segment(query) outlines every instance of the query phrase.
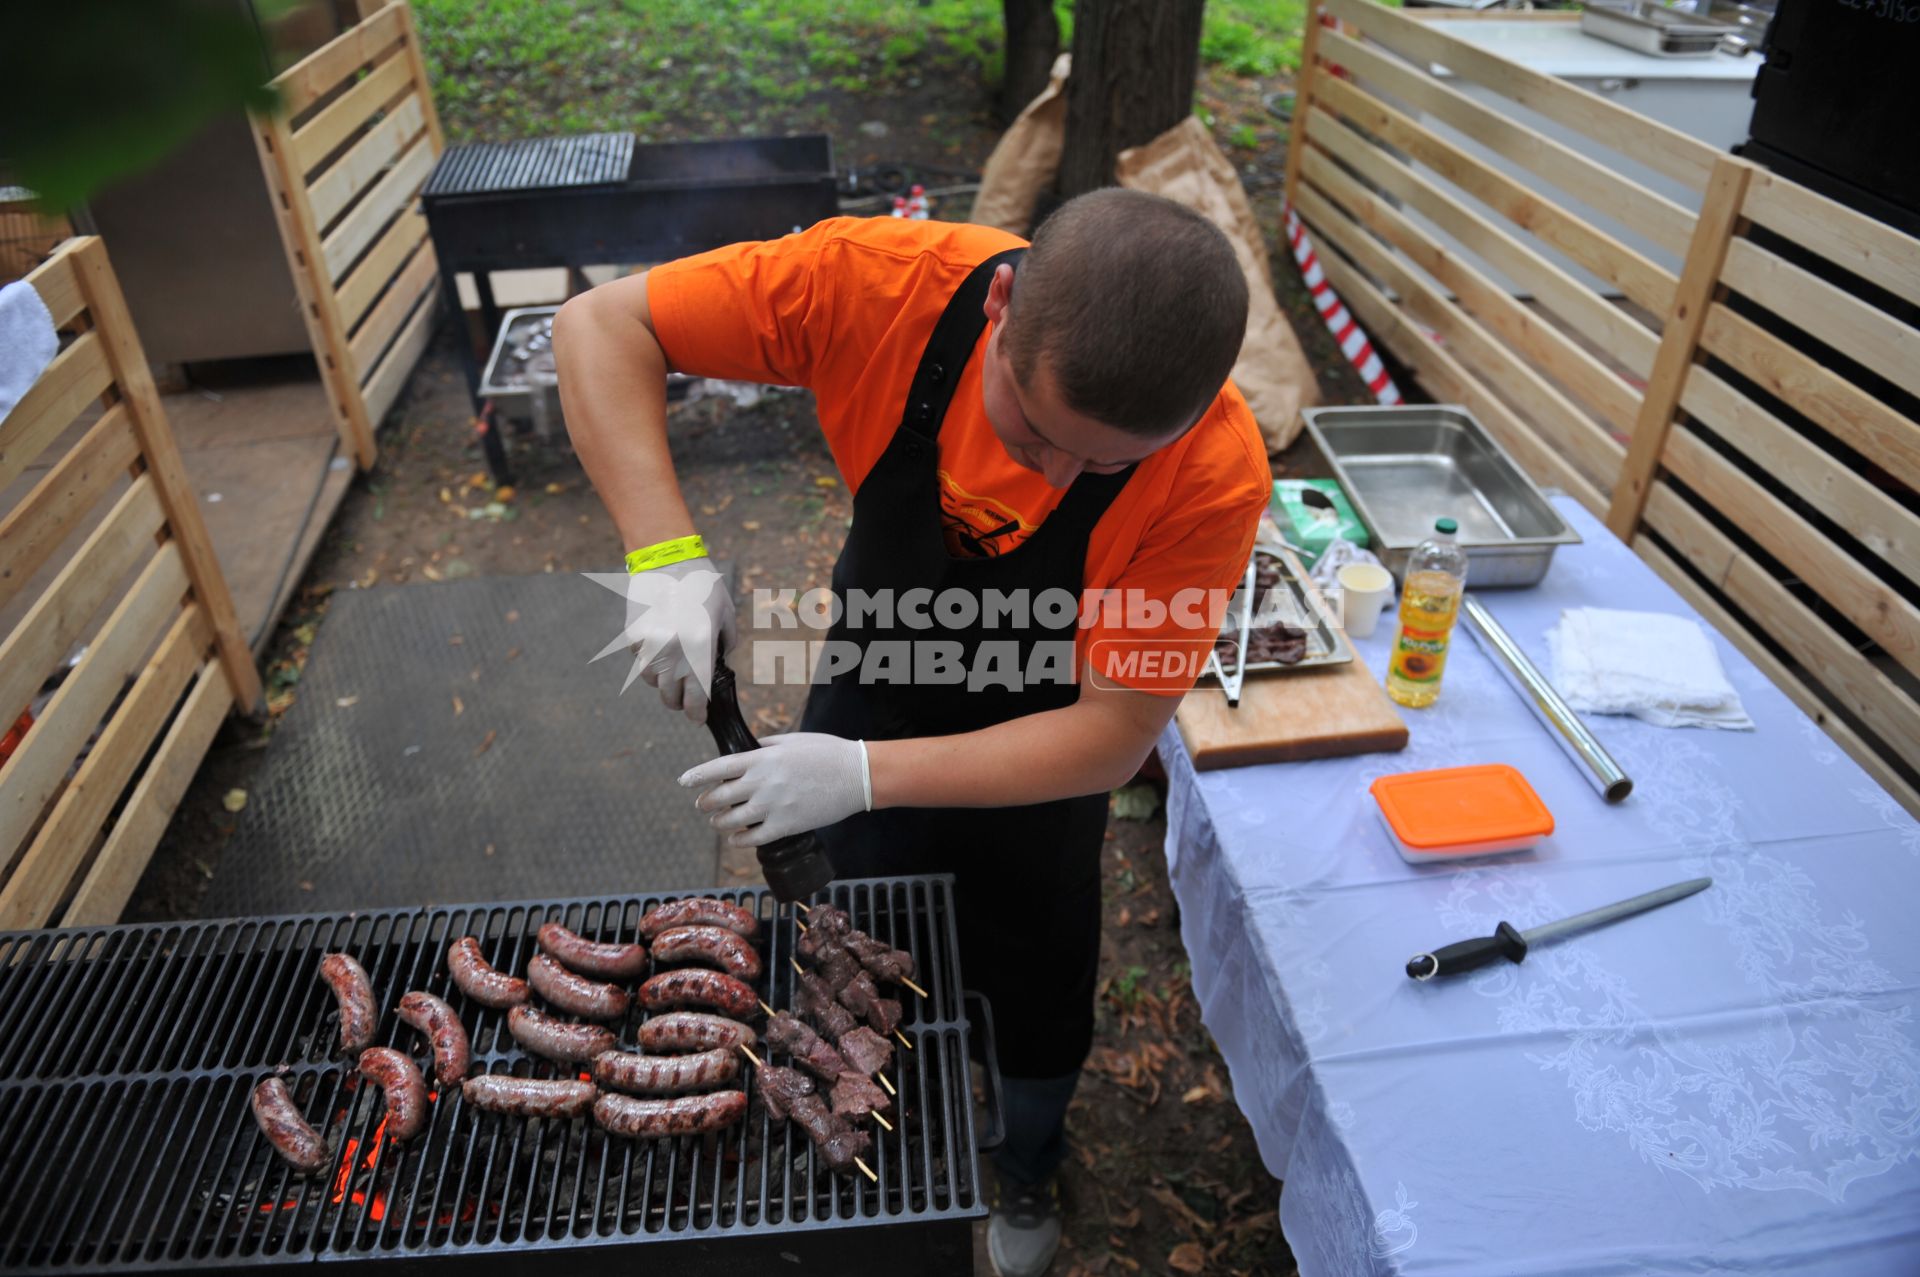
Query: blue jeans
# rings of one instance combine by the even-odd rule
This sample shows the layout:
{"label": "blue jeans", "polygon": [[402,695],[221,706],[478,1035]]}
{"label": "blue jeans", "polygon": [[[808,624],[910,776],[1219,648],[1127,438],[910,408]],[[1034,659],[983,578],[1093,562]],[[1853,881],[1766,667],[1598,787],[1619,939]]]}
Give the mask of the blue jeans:
{"label": "blue jeans", "polygon": [[1022,1185],[1033,1185],[1052,1177],[1066,1155],[1065,1117],[1081,1072],[1077,1070],[1061,1077],[1037,1079],[1005,1077],[1001,1078],[1005,1141],[993,1156],[996,1171],[1003,1180]]}

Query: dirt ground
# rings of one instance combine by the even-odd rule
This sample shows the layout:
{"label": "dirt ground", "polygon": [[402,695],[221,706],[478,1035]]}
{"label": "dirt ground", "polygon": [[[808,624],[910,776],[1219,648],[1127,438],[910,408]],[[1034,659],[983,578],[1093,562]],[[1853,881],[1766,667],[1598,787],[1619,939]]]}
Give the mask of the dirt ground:
{"label": "dirt ground", "polygon": [[[1163,857],[1164,815],[1157,810],[1147,819],[1113,819],[1108,837],[1102,997],[1095,1050],[1069,1122],[1075,1152],[1062,1178],[1069,1230],[1055,1272],[1069,1277],[1126,1272],[1288,1274],[1295,1268],[1276,1221],[1280,1185],[1265,1171],[1221,1060],[1199,1020]],[[449,332],[443,329],[382,435],[380,463],[356,483],[277,632],[267,668],[271,712],[264,723],[230,723],[203,767],[133,900],[128,921],[194,916],[235,822],[221,801],[230,790],[243,789],[272,746],[273,720],[296,700],[307,650],[321,637],[333,593],[374,584],[609,568],[623,547],[564,441],[513,440],[516,484],[511,494],[489,490]],[[715,555],[736,565],[741,596],[758,584],[826,584],[851,511],[804,394],[784,394],[744,409],[714,398],[674,407],[671,432],[683,487]],[[1362,402],[1367,396],[1314,313],[1278,233],[1286,128],[1264,105],[1284,81],[1209,77],[1200,97],[1268,229],[1278,290],[1331,402]],[[976,172],[996,134],[981,101],[960,111],[933,85],[923,101],[906,95],[835,115],[842,163],[896,158]],[[791,727],[801,706],[756,693],[748,714],[761,733]],[[965,198],[937,208],[936,215],[962,216]]]}

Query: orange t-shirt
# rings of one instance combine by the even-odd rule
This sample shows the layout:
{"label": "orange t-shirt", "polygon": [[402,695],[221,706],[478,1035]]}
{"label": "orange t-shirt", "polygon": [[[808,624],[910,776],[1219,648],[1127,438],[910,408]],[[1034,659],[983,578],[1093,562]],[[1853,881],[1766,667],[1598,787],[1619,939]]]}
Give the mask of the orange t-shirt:
{"label": "orange t-shirt", "polygon": [[[990,227],[888,218],[836,218],[778,240],[738,244],[654,268],[648,275],[648,303],[657,336],[672,366],[688,374],[809,387],[834,461],[850,489],[857,491],[901,424],[908,389],[935,322],[976,263],[1025,241]],[[1165,678],[1166,661],[1128,664],[1118,653],[1154,648],[1191,654],[1218,634],[1218,613],[1196,624],[1191,591],[1230,592],[1242,579],[1259,517],[1271,497],[1271,478],[1261,437],[1244,399],[1229,382],[1200,422],[1182,438],[1143,461],[1095,527],[1089,542],[1082,590],[1126,592],[1118,597],[1148,601],[1133,612],[1103,608],[1077,635],[1078,663],[1128,686],[1168,694],[1183,692],[1193,679]],[[988,327],[962,373],[938,436],[940,497],[950,555],[1001,554],[1029,537],[1065,495],[1008,456],[991,427],[982,404],[982,366]]]}

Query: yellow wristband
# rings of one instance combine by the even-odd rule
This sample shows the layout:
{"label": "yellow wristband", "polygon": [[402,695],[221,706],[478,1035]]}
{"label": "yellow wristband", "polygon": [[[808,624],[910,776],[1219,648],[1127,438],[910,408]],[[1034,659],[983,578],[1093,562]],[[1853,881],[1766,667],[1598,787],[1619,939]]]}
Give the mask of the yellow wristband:
{"label": "yellow wristband", "polygon": [[631,551],[625,557],[625,565],[630,575],[708,555],[702,537],[695,533]]}

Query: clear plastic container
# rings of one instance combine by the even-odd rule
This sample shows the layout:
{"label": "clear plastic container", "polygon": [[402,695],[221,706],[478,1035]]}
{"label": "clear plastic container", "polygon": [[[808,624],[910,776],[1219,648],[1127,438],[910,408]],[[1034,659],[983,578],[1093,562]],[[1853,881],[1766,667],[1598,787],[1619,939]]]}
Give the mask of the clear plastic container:
{"label": "clear plastic container", "polygon": [[1554,817],[1521,773],[1507,764],[1486,764],[1388,775],[1376,779],[1370,788],[1402,858],[1415,864],[1527,850],[1554,831]]}

